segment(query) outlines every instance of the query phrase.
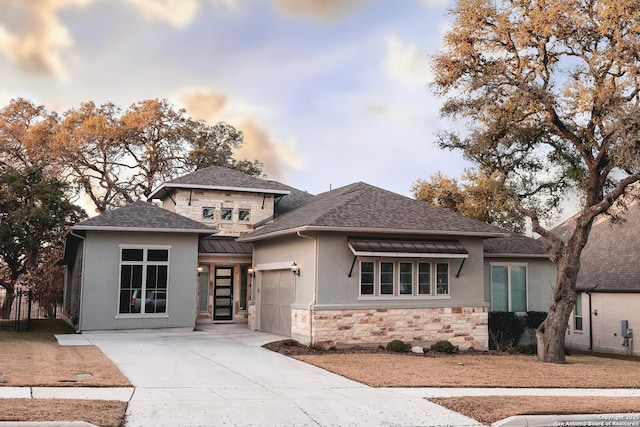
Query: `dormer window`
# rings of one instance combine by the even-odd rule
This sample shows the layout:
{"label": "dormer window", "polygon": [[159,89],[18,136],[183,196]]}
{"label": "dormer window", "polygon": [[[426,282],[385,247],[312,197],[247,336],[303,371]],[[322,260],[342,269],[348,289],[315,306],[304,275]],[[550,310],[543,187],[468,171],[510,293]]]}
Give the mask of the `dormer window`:
{"label": "dormer window", "polygon": [[214,220],[215,208],[211,207],[203,207],[202,210],[202,219],[205,220]]}
{"label": "dormer window", "polygon": [[231,208],[221,208],[221,221],[232,221],[233,219],[233,209]]}
{"label": "dormer window", "polygon": [[238,212],[238,220],[241,222],[246,222],[250,221],[250,209],[239,209]]}

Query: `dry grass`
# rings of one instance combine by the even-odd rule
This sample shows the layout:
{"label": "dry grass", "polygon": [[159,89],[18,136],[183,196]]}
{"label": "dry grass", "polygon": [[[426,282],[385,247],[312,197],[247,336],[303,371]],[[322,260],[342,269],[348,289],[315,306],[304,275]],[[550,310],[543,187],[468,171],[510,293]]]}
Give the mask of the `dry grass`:
{"label": "dry grass", "polygon": [[[130,382],[106,356],[96,346],[59,346],[52,332],[32,332],[26,333],[0,332],[0,347],[2,351],[2,362],[0,366],[0,386],[61,386],[80,387],[84,386],[99,387],[116,387],[131,386]],[[88,373],[92,375],[84,378],[76,375]]]}
{"label": "dry grass", "polygon": [[0,399],[0,421],[85,421],[100,426],[118,427],[123,425],[127,402],[114,401],[58,399]]}
{"label": "dry grass", "polygon": [[507,399],[500,396],[489,396],[485,397],[468,397],[428,399],[431,401],[484,423],[489,424],[514,415],[559,415],[582,414],[617,413],[637,412],[640,407],[640,398],[621,398],[605,397],[582,399],[577,399],[573,397],[549,397],[511,396]]}
{"label": "dry grass", "polygon": [[[131,386],[130,382],[118,369],[96,346],[59,346],[53,334],[74,332],[61,321],[42,321],[33,323],[33,332],[24,333],[0,332],[0,346],[2,359],[0,365],[0,386],[107,387],[116,387]],[[118,401],[58,399],[0,399],[0,421],[67,421],[82,420],[101,426],[122,426],[127,403]],[[92,374],[88,377],[78,377],[77,374]]]}
{"label": "dry grass", "polygon": [[295,358],[374,387],[500,387],[519,388],[523,387],[546,388],[640,388],[640,362],[581,355],[567,357],[567,364],[561,365],[539,363],[535,357],[522,355],[454,355],[443,357],[423,357],[406,354],[346,354],[302,355]]}
{"label": "dry grass", "polygon": [[[534,388],[640,388],[640,360],[619,359],[582,355],[568,356],[566,365],[541,364],[534,356],[514,355],[455,355],[439,357],[423,357],[407,354],[374,353],[370,354],[345,354],[299,355],[295,358],[374,387],[489,387]],[[442,398],[429,400],[484,423],[491,423],[511,416],[520,415],[611,413],[637,412],[640,407],[640,398],[615,397],[591,397],[585,400],[572,397],[502,396],[481,397]]]}

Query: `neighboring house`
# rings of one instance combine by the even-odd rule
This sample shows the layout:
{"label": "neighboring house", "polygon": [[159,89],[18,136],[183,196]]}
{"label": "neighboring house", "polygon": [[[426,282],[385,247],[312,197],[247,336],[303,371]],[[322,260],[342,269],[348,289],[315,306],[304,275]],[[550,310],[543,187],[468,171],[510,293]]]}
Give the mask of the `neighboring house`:
{"label": "neighboring house", "polygon": [[[566,339],[567,345],[574,348],[604,352],[640,355],[640,345],[635,345],[633,338],[640,333],[640,264],[639,260],[640,248],[640,205],[636,202],[630,202],[625,216],[625,222],[616,225],[606,216],[598,217],[592,227],[587,244],[581,255],[581,266],[577,281],[577,303],[571,319]],[[573,217],[561,225],[559,230],[566,233],[573,228]],[[625,337],[623,323],[631,330]]]}
{"label": "neighboring house", "polygon": [[[282,184],[253,177],[221,167],[210,167],[168,182],[154,191],[150,198],[160,200],[163,208],[141,202],[109,212],[75,225],[66,239],[67,285],[64,310],[71,319],[77,314],[81,330],[130,328],[193,327],[196,322],[247,322],[249,328],[289,336],[303,343],[323,346],[386,343],[396,338],[422,345],[445,339],[462,348],[488,348],[487,318],[490,305],[510,311],[547,310],[552,264],[543,256],[537,241],[361,182],[314,196]],[[153,275],[159,266],[166,266],[167,278],[160,287]],[[143,257],[130,260],[132,248]],[[128,220],[133,213],[140,221]]]}

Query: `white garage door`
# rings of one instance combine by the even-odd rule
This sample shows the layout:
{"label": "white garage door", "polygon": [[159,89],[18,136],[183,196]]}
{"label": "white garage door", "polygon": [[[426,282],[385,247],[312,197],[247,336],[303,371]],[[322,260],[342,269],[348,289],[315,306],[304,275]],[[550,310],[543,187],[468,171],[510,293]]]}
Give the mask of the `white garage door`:
{"label": "white garage door", "polygon": [[294,284],[294,279],[293,274],[289,271],[286,270],[282,271],[266,271],[262,272],[261,298],[260,315],[260,330],[277,334],[291,336],[291,305],[294,301],[295,297]]}

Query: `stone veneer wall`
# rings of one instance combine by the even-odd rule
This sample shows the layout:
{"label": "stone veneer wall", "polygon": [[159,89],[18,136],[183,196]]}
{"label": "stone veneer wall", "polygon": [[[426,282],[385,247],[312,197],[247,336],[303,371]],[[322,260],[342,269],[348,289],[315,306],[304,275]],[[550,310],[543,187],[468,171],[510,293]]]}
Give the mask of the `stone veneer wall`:
{"label": "stone veneer wall", "polygon": [[248,316],[248,329],[253,330],[257,330],[256,325],[256,318],[255,320],[256,308],[255,303],[251,302],[249,302],[247,308],[249,309],[247,310]]}
{"label": "stone veneer wall", "polygon": [[[488,350],[488,307],[453,307],[447,308],[392,309],[329,310],[312,311],[313,321],[312,332],[313,340],[312,344],[324,346],[366,344],[386,344],[395,339],[418,345],[428,345],[440,340],[447,340],[463,349]],[[309,336],[309,311],[302,309],[292,309],[292,336]]]}

